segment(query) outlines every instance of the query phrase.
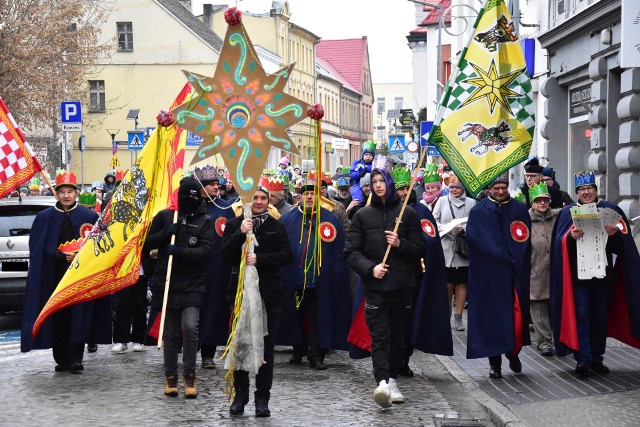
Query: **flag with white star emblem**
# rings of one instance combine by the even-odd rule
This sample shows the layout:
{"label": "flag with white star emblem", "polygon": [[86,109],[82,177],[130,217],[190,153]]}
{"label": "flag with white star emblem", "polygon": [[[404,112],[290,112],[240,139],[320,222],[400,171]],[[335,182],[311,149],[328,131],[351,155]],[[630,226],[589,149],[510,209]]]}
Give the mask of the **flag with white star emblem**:
{"label": "flag with white star emblem", "polygon": [[445,88],[439,107],[435,125],[430,135],[429,143],[434,145],[452,168],[470,193],[475,195],[502,173],[526,159],[529,154],[535,129],[535,108],[532,92],[532,88],[519,38],[515,32],[512,19],[503,0],[489,0],[480,12],[467,47],[461,53],[457,68]]}

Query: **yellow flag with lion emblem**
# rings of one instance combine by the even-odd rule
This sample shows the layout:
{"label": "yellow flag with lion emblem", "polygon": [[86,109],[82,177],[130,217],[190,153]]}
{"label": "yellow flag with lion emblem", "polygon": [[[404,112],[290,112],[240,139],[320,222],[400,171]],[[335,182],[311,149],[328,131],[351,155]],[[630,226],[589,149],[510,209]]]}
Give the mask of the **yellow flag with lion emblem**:
{"label": "yellow flag with lion emblem", "polygon": [[528,157],[532,143],[535,127],[535,108],[530,81],[519,38],[514,29],[512,19],[503,0],[488,0],[476,20],[470,42],[461,54],[457,69],[447,84],[440,105],[435,125],[428,142],[434,144],[470,193],[475,195],[502,173]]}

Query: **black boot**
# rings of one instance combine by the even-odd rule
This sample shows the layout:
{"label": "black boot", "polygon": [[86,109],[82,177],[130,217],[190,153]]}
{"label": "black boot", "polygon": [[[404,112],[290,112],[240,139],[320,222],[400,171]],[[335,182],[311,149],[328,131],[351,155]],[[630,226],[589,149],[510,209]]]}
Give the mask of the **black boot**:
{"label": "black boot", "polygon": [[235,395],[232,403],[229,409],[230,415],[242,415],[244,412],[244,406],[248,403],[249,399],[249,392],[248,387],[235,385]]}
{"label": "black boot", "polygon": [[414,373],[409,366],[408,361],[407,359],[407,361],[403,361],[399,369],[398,373],[400,376],[407,377],[414,377]]}
{"label": "black boot", "polygon": [[312,369],[321,370],[325,370],[328,368],[327,367],[324,363],[321,357],[314,356],[316,357],[308,357],[309,362]]}
{"label": "black boot", "polygon": [[270,394],[269,392],[262,392],[256,391],[254,396],[255,402],[255,411],[256,417],[270,417],[270,411],[268,405]]}

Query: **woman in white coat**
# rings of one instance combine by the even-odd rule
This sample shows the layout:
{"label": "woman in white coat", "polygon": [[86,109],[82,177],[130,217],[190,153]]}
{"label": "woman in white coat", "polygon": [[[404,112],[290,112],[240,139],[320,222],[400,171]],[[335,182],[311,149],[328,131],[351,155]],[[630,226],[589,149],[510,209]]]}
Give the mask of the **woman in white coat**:
{"label": "woman in white coat", "polygon": [[[448,232],[440,234],[445,260],[448,286],[449,308],[454,294],[456,303],[454,314],[456,331],[465,331],[462,319],[462,315],[467,295],[467,289],[469,266],[468,259],[455,251],[455,240],[457,235],[465,233],[466,223],[455,227]],[[433,209],[433,215],[440,228],[456,219],[468,217],[470,212],[476,201],[470,197],[466,197],[464,187],[454,176],[449,184],[449,194],[440,198]]]}

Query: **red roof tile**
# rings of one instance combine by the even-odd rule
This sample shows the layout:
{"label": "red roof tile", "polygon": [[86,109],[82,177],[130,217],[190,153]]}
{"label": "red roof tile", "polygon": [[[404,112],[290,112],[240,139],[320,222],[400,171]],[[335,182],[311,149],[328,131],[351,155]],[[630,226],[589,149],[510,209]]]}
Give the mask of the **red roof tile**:
{"label": "red roof tile", "polygon": [[359,39],[326,40],[322,40],[317,44],[316,53],[318,57],[323,59],[331,64],[358,92],[362,92],[363,71],[365,63],[367,51],[367,37],[365,36]]}
{"label": "red roof tile", "polygon": [[[438,24],[439,17],[439,13],[438,9],[428,6],[424,6],[423,11],[427,12],[431,11],[425,18],[420,25],[431,25]],[[451,21],[451,11],[446,9],[451,8],[451,0],[437,0],[432,3],[438,3],[442,5],[442,10],[447,12],[445,15],[445,22],[450,23]]]}
{"label": "red roof tile", "polygon": [[361,90],[355,89],[350,83],[331,63],[326,60],[322,59],[321,57],[317,57],[316,60],[318,65],[326,71],[326,75],[341,83],[345,87],[357,93],[361,93]]}

